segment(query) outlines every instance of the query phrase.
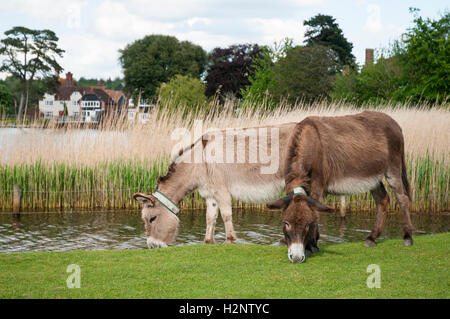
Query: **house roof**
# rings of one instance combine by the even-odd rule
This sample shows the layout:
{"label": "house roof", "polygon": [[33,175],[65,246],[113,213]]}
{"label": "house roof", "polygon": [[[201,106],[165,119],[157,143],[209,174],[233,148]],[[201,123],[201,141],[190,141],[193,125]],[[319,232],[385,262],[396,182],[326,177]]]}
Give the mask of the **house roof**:
{"label": "house roof", "polygon": [[120,91],[111,90],[107,89],[103,86],[77,86],[75,82],[72,78],[71,74],[67,74],[65,79],[59,78],[60,84],[58,88],[57,87],[56,99],[66,101],[70,100],[70,96],[77,91],[83,96],[83,101],[85,95],[96,95],[98,99],[102,100],[106,103],[111,102],[118,103],[120,98],[125,95]]}
{"label": "house roof", "polygon": [[112,99],[111,98],[105,91],[104,89],[100,88],[93,88],[94,93],[102,100],[105,102],[107,102]]}
{"label": "house roof", "polygon": [[81,95],[90,94],[95,94],[91,87],[85,86],[80,87],[78,86],[68,86],[70,87],[59,86],[57,90],[56,97],[59,100],[70,100],[70,97],[72,93],[76,91],[80,92]]}
{"label": "house roof", "polygon": [[86,94],[82,96],[82,101],[98,101],[101,99],[97,96],[99,95],[93,94]]}
{"label": "house roof", "polygon": [[80,91],[80,88],[75,86],[67,87],[63,86],[59,86],[57,90],[56,97],[59,100],[70,100],[70,97],[73,92],[77,91],[81,93],[82,95],[82,91]]}
{"label": "house roof", "polygon": [[113,99],[116,104],[119,101],[120,97],[124,95],[121,91],[118,91],[106,89],[104,91]]}

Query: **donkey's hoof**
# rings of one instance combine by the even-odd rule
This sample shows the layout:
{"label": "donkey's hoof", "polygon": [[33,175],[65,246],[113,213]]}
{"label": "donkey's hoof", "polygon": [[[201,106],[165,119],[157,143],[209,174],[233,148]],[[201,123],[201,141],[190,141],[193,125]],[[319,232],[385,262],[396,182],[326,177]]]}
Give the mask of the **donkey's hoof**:
{"label": "donkey's hoof", "polygon": [[317,247],[311,247],[311,252],[313,253],[317,253],[319,250],[319,248]]}
{"label": "donkey's hoof", "polygon": [[413,239],[411,238],[407,238],[405,239],[404,240],[404,246],[412,246],[413,244]]}
{"label": "donkey's hoof", "polygon": [[234,233],[233,231],[231,234],[226,237],[225,243],[228,244],[233,243],[237,238],[235,234]]}
{"label": "donkey's hoof", "polygon": [[305,251],[305,256],[308,258],[312,256],[313,254],[313,252],[311,250],[307,249]]}
{"label": "donkey's hoof", "polygon": [[363,244],[367,247],[375,247],[376,245],[375,241],[374,241],[371,239],[366,239],[365,244]]}
{"label": "donkey's hoof", "polygon": [[214,244],[215,243],[214,239],[205,239],[204,242],[206,244]]}

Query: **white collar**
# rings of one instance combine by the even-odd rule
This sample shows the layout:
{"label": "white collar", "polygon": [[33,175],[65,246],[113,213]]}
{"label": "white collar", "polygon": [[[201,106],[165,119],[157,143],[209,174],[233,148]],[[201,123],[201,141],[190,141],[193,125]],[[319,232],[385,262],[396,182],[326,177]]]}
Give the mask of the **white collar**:
{"label": "white collar", "polygon": [[307,196],[307,194],[304,188],[300,186],[295,186],[293,190],[294,195],[302,195]]}
{"label": "white collar", "polygon": [[171,212],[176,215],[177,215],[180,210],[178,206],[168,197],[159,191],[157,189],[152,195],[166,208]]}

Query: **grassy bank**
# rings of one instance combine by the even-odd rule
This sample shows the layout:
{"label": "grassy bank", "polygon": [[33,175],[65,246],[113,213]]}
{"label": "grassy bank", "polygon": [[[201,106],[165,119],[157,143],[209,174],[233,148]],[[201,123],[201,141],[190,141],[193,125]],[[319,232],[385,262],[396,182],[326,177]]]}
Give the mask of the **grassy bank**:
{"label": "grassy bank", "polygon": [[[236,113],[236,105],[212,106],[207,113],[185,114],[181,108],[171,107],[171,111],[154,112],[147,123],[131,122],[122,118],[107,119],[95,130],[88,130],[77,126],[60,129],[56,123],[41,124],[41,129],[20,130],[14,135],[0,139],[0,210],[11,210],[14,184],[19,184],[23,192],[22,208],[31,209],[97,208],[136,208],[136,204],[130,198],[135,191],[151,192],[159,175],[164,174],[173,148],[181,140],[171,140],[170,136],[175,129],[184,128],[192,133],[193,140],[196,120],[202,120],[201,133],[211,128],[235,128],[298,122],[311,115],[334,116],[358,113],[362,110],[354,105],[342,103],[318,103],[312,106],[298,105],[294,106],[282,105],[276,110],[271,112],[264,111],[255,106],[248,106]],[[450,210],[450,157],[450,131],[447,126],[450,121],[450,110],[442,106],[427,107],[404,105],[395,107],[388,105],[367,105],[366,109],[375,109],[391,115],[401,125],[405,138],[405,147],[407,155],[407,168],[413,196],[413,210],[431,212]],[[370,210],[375,205],[369,193],[347,198],[347,205],[353,210]],[[184,201],[184,207],[191,208],[203,207],[204,203],[195,194]],[[391,209],[397,209],[396,202],[391,200]],[[40,122],[36,121],[33,126],[39,128]],[[330,196],[329,203],[333,204],[334,198]]]}
{"label": "grassy bank", "polygon": [[[155,250],[42,252],[34,253],[0,254],[0,298],[450,298],[450,276],[448,272],[450,264],[450,233],[416,236],[414,247],[403,247],[401,239],[381,241],[375,248],[364,247],[362,242],[319,246],[322,251],[302,264],[293,264],[288,261],[285,247],[249,245],[201,245],[181,246]],[[70,264],[78,264],[81,269],[81,289],[68,289],[65,282],[70,274],[65,271]],[[375,263],[381,268],[381,288],[367,289],[367,266]]]}

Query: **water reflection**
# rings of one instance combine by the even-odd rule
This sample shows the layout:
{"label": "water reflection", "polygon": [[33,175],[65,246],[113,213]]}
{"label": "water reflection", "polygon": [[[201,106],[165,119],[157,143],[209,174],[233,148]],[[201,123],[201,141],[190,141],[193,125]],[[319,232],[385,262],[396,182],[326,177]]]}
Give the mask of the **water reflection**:
{"label": "water reflection", "polygon": [[[53,251],[59,251],[79,249],[141,249],[146,248],[144,226],[138,211],[111,211],[109,212],[67,212],[45,213],[24,213],[19,216],[9,213],[0,213],[0,252]],[[232,214],[238,243],[245,243],[271,245],[276,245],[281,237],[281,221],[279,212],[265,212],[237,210]],[[375,218],[375,214],[352,213],[343,218],[339,217],[333,214],[322,214],[320,218],[320,229],[321,237],[320,242],[334,242],[363,241],[372,228]],[[177,245],[202,243],[206,226],[205,211],[183,211],[180,215],[181,225]],[[412,221],[417,234],[446,232],[450,231],[450,215],[412,214]],[[402,238],[402,219],[400,214],[393,213],[387,215],[384,232],[380,238]],[[216,227],[215,241],[221,244],[225,239],[225,235],[223,223],[219,215]]]}

